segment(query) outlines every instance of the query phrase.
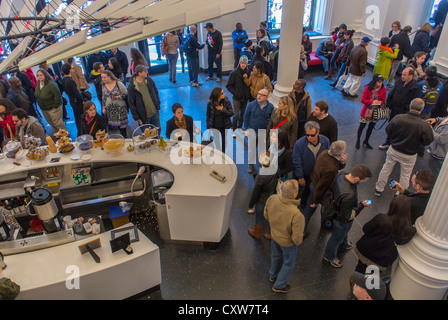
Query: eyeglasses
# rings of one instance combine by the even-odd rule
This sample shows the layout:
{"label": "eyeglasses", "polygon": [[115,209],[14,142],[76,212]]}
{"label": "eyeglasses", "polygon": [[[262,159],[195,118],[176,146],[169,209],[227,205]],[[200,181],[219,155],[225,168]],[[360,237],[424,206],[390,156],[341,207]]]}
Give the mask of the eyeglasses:
{"label": "eyeglasses", "polygon": [[416,178],[419,172],[418,170],[415,174]]}
{"label": "eyeglasses", "polygon": [[316,133],[314,134],[305,134],[306,137],[314,137],[318,134]]}

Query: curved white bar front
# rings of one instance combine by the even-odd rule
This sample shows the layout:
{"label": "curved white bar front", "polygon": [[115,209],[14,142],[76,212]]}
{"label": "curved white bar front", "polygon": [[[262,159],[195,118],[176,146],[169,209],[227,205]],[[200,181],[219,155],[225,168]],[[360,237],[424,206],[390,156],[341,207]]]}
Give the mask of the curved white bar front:
{"label": "curved white bar front", "polygon": [[[163,168],[171,172],[174,177],[174,184],[165,196],[171,240],[209,242],[220,242],[229,228],[232,204],[237,177],[237,168],[232,159],[218,151],[209,147],[205,148],[202,158],[190,159],[183,154],[183,150],[190,148],[190,143],[180,142],[180,147],[174,149],[170,152],[160,150],[157,145],[151,147],[147,152],[128,152],[126,148],[133,140],[127,139],[125,148],[116,156],[98,148],[94,148],[87,152],[92,156],[86,163],[95,162],[132,162],[151,165]],[[82,160],[72,160],[72,156],[87,154],[75,148],[73,152],[66,154],[49,154],[45,160],[29,162],[26,158],[17,162],[22,164],[18,166],[12,164],[13,159],[6,159],[0,160],[0,176],[15,172],[60,165],[79,164]],[[226,177],[226,182],[222,183],[210,176],[211,170],[215,170]],[[57,163],[49,163],[50,158],[60,156],[61,160]],[[201,146],[193,143],[193,147]],[[213,155],[208,155],[213,149]]]}

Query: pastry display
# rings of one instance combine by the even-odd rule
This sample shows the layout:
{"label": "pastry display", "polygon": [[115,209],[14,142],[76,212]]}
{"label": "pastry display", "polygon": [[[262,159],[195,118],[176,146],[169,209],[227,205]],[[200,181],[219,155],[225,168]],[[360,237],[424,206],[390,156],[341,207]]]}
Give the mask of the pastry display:
{"label": "pastry display", "polygon": [[57,133],[54,134],[54,136],[57,140],[63,137],[66,137],[68,135],[68,131],[64,129],[59,129]]}
{"label": "pastry display", "polygon": [[125,140],[123,136],[118,134],[111,134],[109,137],[108,141],[103,144],[103,148],[107,151],[111,153],[116,153],[120,151],[124,148],[125,144]]}
{"label": "pastry display", "polygon": [[29,149],[28,154],[27,152],[26,156],[28,160],[37,161],[45,159],[49,153],[48,148],[44,147],[37,147],[39,148],[35,148]]}
{"label": "pastry display", "polygon": [[199,147],[190,147],[183,150],[184,155],[190,158],[197,158],[202,156],[203,148],[205,147],[201,146],[197,146]]}
{"label": "pastry display", "polygon": [[58,133],[54,135],[56,136],[57,134],[58,139],[57,144],[59,153],[68,153],[72,151],[75,148],[73,144],[71,139],[67,136],[67,131],[62,129],[58,131]]}
{"label": "pastry display", "polygon": [[108,133],[105,132],[105,130],[99,130],[95,135],[94,147],[103,147],[103,144],[107,142],[108,140]]}
{"label": "pastry display", "polygon": [[87,151],[93,148],[94,144],[93,139],[93,137],[89,135],[80,135],[76,140],[78,147],[81,151]]}
{"label": "pastry display", "polygon": [[42,142],[40,138],[37,138],[33,136],[27,135],[25,135],[24,139],[24,143],[25,149],[35,149],[41,146]]}
{"label": "pastry display", "polygon": [[6,152],[6,157],[9,158],[15,158],[16,156],[22,148],[21,147],[21,143],[17,141],[10,141],[5,145],[4,150],[5,154]]}
{"label": "pastry display", "polygon": [[[133,133],[133,137],[132,138],[134,146],[133,150],[136,152],[143,152],[149,150],[151,146],[157,144],[159,141],[158,137],[159,135],[158,129],[154,125],[150,124],[146,124],[136,128]],[[128,148],[129,152],[131,148]]]}

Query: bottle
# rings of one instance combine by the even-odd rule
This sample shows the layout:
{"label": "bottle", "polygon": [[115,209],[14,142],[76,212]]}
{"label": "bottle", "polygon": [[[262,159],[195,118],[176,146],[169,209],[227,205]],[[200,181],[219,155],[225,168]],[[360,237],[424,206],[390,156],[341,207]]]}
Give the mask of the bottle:
{"label": "bottle", "polygon": [[21,213],[26,213],[26,206],[24,201],[23,198],[17,197],[18,201],[19,209]]}
{"label": "bottle", "polygon": [[15,215],[20,214],[20,211],[19,206],[17,200],[18,199],[12,199],[12,209]]}

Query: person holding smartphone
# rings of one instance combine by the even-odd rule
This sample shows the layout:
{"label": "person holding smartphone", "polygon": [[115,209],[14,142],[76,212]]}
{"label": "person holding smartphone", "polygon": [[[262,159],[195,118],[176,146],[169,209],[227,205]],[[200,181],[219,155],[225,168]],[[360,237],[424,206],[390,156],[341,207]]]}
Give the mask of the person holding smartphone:
{"label": "person holding smartphone", "polygon": [[357,186],[367,181],[372,177],[372,173],[369,168],[363,165],[357,165],[352,169],[350,173],[342,172],[337,175],[333,187],[334,208],[336,213],[333,223],[334,227],[331,235],[327,243],[324,254],[323,259],[331,264],[334,268],[341,268],[342,264],[337,257],[338,250],[349,250],[353,248],[353,244],[348,241],[348,234],[355,218],[366,207],[370,206],[368,200],[358,201],[358,197]]}
{"label": "person holding smartphone", "polygon": [[436,179],[433,174],[427,170],[419,170],[412,176],[411,180],[413,189],[417,192],[414,193],[407,190],[399,183],[393,180],[390,181],[392,189],[396,191],[400,195],[404,195],[408,197],[410,201],[411,207],[411,221],[413,225],[418,218],[424,214],[426,207],[430,197],[431,193],[436,181]]}

